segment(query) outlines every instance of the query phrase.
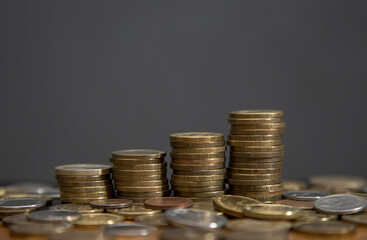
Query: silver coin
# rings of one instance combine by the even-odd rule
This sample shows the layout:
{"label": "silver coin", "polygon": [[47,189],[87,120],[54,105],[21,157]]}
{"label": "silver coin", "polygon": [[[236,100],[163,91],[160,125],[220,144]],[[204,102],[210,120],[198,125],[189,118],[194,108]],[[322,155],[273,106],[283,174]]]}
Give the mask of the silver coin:
{"label": "silver coin", "polygon": [[219,240],[223,237],[221,233],[212,230],[200,229],[189,229],[175,228],[171,228],[161,233],[160,238],[162,240],[170,240],[174,239],[187,240],[195,240],[199,239],[210,240]]}
{"label": "silver coin", "polygon": [[155,227],[143,224],[134,223],[130,224],[124,223],[120,223],[122,224],[115,224],[106,226],[102,228],[103,233],[107,235],[118,236],[146,236],[158,230],[157,229],[156,227]]}
{"label": "silver coin", "polygon": [[13,224],[17,224],[26,223],[28,222],[26,215],[27,214],[18,214],[16,215],[8,216],[3,218],[2,220],[3,224],[3,226],[9,226]]}
{"label": "silver coin", "polygon": [[166,218],[169,223],[175,226],[182,227],[182,226],[187,227],[191,227],[206,228],[213,229],[220,228],[225,226],[227,222],[227,218],[221,215],[217,215],[215,212],[195,209],[174,209],[165,211]]}
{"label": "silver coin", "polygon": [[313,222],[295,223],[292,228],[294,230],[305,233],[316,234],[332,235],[341,234],[347,234],[356,230],[356,226],[353,224],[346,223],[334,221],[330,221],[328,222]]}
{"label": "silver coin", "polygon": [[364,198],[359,196],[343,194],[339,194],[337,195],[332,195],[324,197],[315,201],[314,204],[315,210],[318,212],[329,214],[336,214],[340,215],[345,214],[351,214],[360,212],[364,210],[367,206],[367,200]]}
{"label": "silver coin", "polygon": [[329,194],[319,192],[301,191],[296,191],[294,192],[287,192],[283,193],[283,197],[287,199],[305,201],[313,201],[329,195]]}
{"label": "silver coin", "polygon": [[36,198],[25,198],[21,199],[8,199],[1,201],[0,202],[0,209],[31,209],[38,208],[42,207],[46,205],[46,201],[42,199]]}
{"label": "silver coin", "polygon": [[68,231],[72,229],[73,225],[69,223],[48,224],[34,223],[29,222],[31,223],[14,224],[9,227],[11,233],[15,234],[30,235],[46,235],[56,233],[60,233]]}
{"label": "silver coin", "polygon": [[28,220],[32,221],[41,222],[54,223],[75,221],[81,218],[83,216],[79,212],[75,211],[53,210],[42,210],[44,211],[39,211],[33,212],[27,215]]}

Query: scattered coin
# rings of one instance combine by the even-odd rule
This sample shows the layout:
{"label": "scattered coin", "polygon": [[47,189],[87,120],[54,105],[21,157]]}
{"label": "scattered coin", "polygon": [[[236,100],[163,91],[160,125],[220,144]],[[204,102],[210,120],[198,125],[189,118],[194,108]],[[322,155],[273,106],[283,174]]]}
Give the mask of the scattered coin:
{"label": "scattered coin", "polygon": [[115,214],[103,213],[85,213],[87,214],[82,214],[81,218],[77,220],[72,222],[74,225],[81,226],[98,226],[109,225],[119,223],[124,221],[124,217],[120,215]]}
{"label": "scattered coin", "polygon": [[133,223],[127,224],[129,223],[122,223],[118,224],[115,224],[106,226],[102,228],[103,233],[107,235],[118,236],[146,236],[151,234],[157,231],[157,228],[155,227],[143,224]]}
{"label": "scattered coin", "polygon": [[291,206],[300,208],[305,210],[309,209],[313,209],[314,208],[314,204],[313,201],[300,201],[289,199],[282,199],[277,201],[276,200],[276,204]]}
{"label": "scattered coin", "polygon": [[28,221],[26,215],[27,214],[19,214],[15,215],[9,216],[3,218],[2,220],[3,226],[9,226],[13,224],[18,224],[27,223]]}
{"label": "scattered coin", "polygon": [[71,230],[73,225],[69,223],[46,224],[35,223],[24,223],[20,224],[14,224],[9,227],[11,234],[22,235],[46,235],[65,232]]}
{"label": "scattered coin", "polygon": [[205,240],[218,240],[222,239],[223,235],[219,232],[211,230],[201,229],[189,229],[175,228],[171,228],[161,233],[160,238],[162,240],[168,240],[177,239],[178,235],[180,240],[196,240],[200,239]]}
{"label": "scattered coin", "polygon": [[305,212],[304,210],[302,216],[296,219],[296,222],[311,222],[336,221],[337,219],[337,215],[331,215],[318,213],[312,210],[306,210]]}
{"label": "scattered coin", "polygon": [[135,218],[135,222],[136,222],[152,226],[167,226],[168,224],[166,220],[165,215],[162,213],[158,214],[150,215],[139,216]]}
{"label": "scattered coin", "polygon": [[145,202],[145,207],[148,208],[152,209],[163,210],[181,208],[187,208],[192,206],[193,202],[193,201],[187,198],[179,197],[159,197],[157,198],[152,198],[146,201]]}
{"label": "scattered coin", "polygon": [[221,195],[223,196],[219,196],[215,197],[213,203],[215,208],[220,211],[228,215],[235,217],[243,217],[243,207],[248,204],[260,204],[261,202],[247,197],[232,195]]}
{"label": "scattered coin", "polygon": [[282,196],[288,199],[304,201],[314,201],[321,198],[329,195],[330,194],[319,192],[302,191],[299,191],[295,192],[284,192]]}
{"label": "scattered coin", "polygon": [[88,204],[62,204],[58,205],[55,205],[50,207],[49,209],[52,210],[57,210],[72,211],[76,211],[82,213],[94,213],[103,212],[103,209],[93,208]]}
{"label": "scattered coin", "polygon": [[138,216],[147,215],[152,215],[157,214],[162,212],[163,211],[159,210],[148,209],[144,207],[144,204],[140,203],[134,203],[130,206],[125,208],[117,209],[107,209],[107,212],[117,214],[124,216],[124,218],[130,220],[134,219]]}
{"label": "scattered coin", "polygon": [[46,205],[46,201],[42,199],[38,199],[34,198],[35,199],[30,198],[27,198],[23,199],[8,199],[0,201],[0,209],[16,209],[20,210],[21,209],[25,210],[28,209],[34,209],[42,207]]}
{"label": "scattered coin", "polygon": [[294,207],[284,205],[270,204],[252,204],[244,206],[243,211],[244,216],[253,218],[271,220],[291,220],[296,219],[302,215],[302,209]]}
{"label": "scattered coin", "polygon": [[32,212],[27,215],[27,219],[31,221],[47,223],[60,223],[76,221],[82,217],[82,214],[76,211],[55,210],[44,210],[40,211]]}
{"label": "scattered coin", "polygon": [[355,231],[356,227],[355,225],[347,223],[339,222],[335,222],[329,221],[331,222],[312,222],[298,223],[294,224],[292,229],[301,232],[305,233],[318,234],[324,234],[328,235],[339,234],[346,234]]}
{"label": "scattered coin", "polygon": [[340,195],[330,195],[319,199],[314,202],[315,211],[327,214],[339,214],[337,215],[346,214],[351,214],[360,212],[364,210],[367,206],[367,200],[364,198],[359,196],[343,194],[338,194]]}
{"label": "scattered coin", "polygon": [[91,206],[97,208],[124,208],[132,205],[133,201],[128,199],[103,199],[99,200],[95,200],[91,202],[90,203]]}

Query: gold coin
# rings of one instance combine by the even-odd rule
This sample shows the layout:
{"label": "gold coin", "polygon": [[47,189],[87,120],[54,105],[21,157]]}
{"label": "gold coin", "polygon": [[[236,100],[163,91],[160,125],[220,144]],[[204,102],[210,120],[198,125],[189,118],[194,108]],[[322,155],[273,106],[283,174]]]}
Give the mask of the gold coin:
{"label": "gold coin", "polygon": [[195,176],[187,175],[178,175],[172,174],[171,178],[172,180],[185,181],[194,181],[192,182],[201,181],[207,181],[220,180],[225,179],[225,174],[213,175],[204,175],[200,176],[200,175]]}
{"label": "gold coin", "polygon": [[164,161],[163,163],[151,164],[137,164],[133,165],[129,164],[115,164],[113,165],[113,169],[124,170],[151,170],[164,169],[168,166],[167,165]]}
{"label": "gold coin", "polygon": [[221,158],[225,157],[225,153],[223,152],[220,152],[216,153],[172,153],[170,154],[171,158],[180,159],[190,159],[195,160],[204,159]]}
{"label": "gold coin", "polygon": [[106,186],[88,187],[60,187],[60,192],[65,193],[88,193],[99,192],[112,191],[113,188],[112,185],[106,185]]}
{"label": "gold coin", "polygon": [[210,191],[219,191],[224,189],[224,188],[223,184],[222,186],[216,186],[198,187],[186,187],[176,186],[172,186],[172,190],[182,192],[189,192],[194,193]]}
{"label": "gold coin", "polygon": [[108,191],[94,192],[81,193],[81,192],[74,193],[64,192],[60,192],[61,196],[61,198],[89,198],[100,197],[111,196],[112,194],[112,189]]}
{"label": "gold coin", "polygon": [[296,191],[303,190],[307,188],[307,183],[305,181],[294,179],[282,179],[282,181],[284,185],[284,191]]}
{"label": "gold coin", "polygon": [[160,180],[142,181],[133,181],[129,180],[125,181],[115,181],[115,186],[121,185],[122,186],[137,186],[141,187],[148,186],[156,186],[167,185],[168,183],[168,179],[163,179],[165,180]]}
{"label": "gold coin", "polygon": [[241,189],[235,189],[231,188],[229,191],[231,194],[244,196],[256,199],[258,198],[265,197],[270,197],[281,196],[283,192],[284,191],[270,192],[247,192]]}
{"label": "gold coin", "polygon": [[260,169],[242,168],[228,168],[227,171],[228,173],[232,173],[237,174],[235,173],[242,174],[273,174],[282,173],[282,168],[274,168]]}
{"label": "gold coin", "polygon": [[81,198],[77,197],[79,198],[64,197],[60,197],[61,202],[70,203],[85,203],[89,204],[91,201],[101,199],[107,199],[113,197],[111,196],[106,196],[104,197],[99,197],[85,198]]}
{"label": "gold coin", "polygon": [[235,217],[243,217],[243,207],[248,204],[258,204],[262,203],[258,201],[257,200],[246,197],[241,196],[229,195],[223,195],[221,196],[216,196],[213,203],[215,208],[220,211],[228,215]]}
{"label": "gold coin", "polygon": [[176,148],[205,148],[216,147],[225,146],[225,143],[222,139],[221,141],[209,142],[200,142],[196,143],[188,142],[172,142],[170,143],[171,147]]}
{"label": "gold coin", "polygon": [[331,221],[336,221],[338,216],[336,215],[329,215],[318,213],[312,210],[308,210],[310,211],[303,211],[303,215],[299,218],[296,219],[297,222],[314,222]]}
{"label": "gold coin", "polygon": [[282,141],[280,140],[275,140],[257,141],[243,141],[233,140],[229,140],[227,141],[228,145],[233,146],[270,146],[281,145]]}
{"label": "gold coin", "polygon": [[79,176],[63,175],[57,175],[54,177],[58,180],[56,181],[79,181],[96,181],[107,180],[111,178],[111,174],[109,172],[108,174],[100,175],[83,176]]}
{"label": "gold coin", "polygon": [[228,121],[228,123],[236,125],[239,124],[257,124],[274,123],[278,123],[282,122],[282,119],[280,118],[229,118]]}
{"label": "gold coin", "polygon": [[77,220],[72,222],[74,225],[79,226],[100,226],[114,224],[124,221],[124,217],[120,215],[115,214],[103,213],[85,213],[87,214],[82,214],[81,218]]}
{"label": "gold coin", "polygon": [[113,177],[114,181],[142,181],[159,180],[164,180],[167,178],[166,174],[155,174],[142,176],[138,175],[139,176],[129,175],[123,175],[115,174],[114,172]]}
{"label": "gold coin", "polygon": [[281,174],[246,174],[230,173],[231,172],[227,173],[228,177],[229,178],[233,179],[246,180],[272,180],[276,179],[279,181],[281,177]]}
{"label": "gold coin", "polygon": [[166,169],[162,169],[148,170],[122,170],[114,168],[113,169],[113,174],[128,176],[129,175],[140,176],[153,175],[157,175],[166,174]]}
{"label": "gold coin", "polygon": [[224,195],[224,191],[220,191],[202,192],[197,193],[191,192],[186,192],[174,191],[174,196],[187,197],[193,197],[198,198],[202,197],[204,198],[213,197],[221,195]]}
{"label": "gold coin", "polygon": [[190,170],[192,171],[186,170],[177,170],[173,169],[173,174],[178,175],[215,175],[224,174],[226,173],[226,169],[224,167],[223,169],[207,170]]}
{"label": "gold coin", "polygon": [[328,222],[303,222],[294,224],[292,228],[293,230],[298,231],[303,233],[316,234],[334,235],[339,234],[347,234],[352,232],[356,230],[356,226],[352,224],[340,222],[336,222],[330,221]]}
{"label": "gold coin", "polygon": [[273,123],[255,124],[237,124],[232,126],[232,128],[243,129],[284,129],[286,126],[285,122],[276,122],[278,123]]}
{"label": "gold coin", "polygon": [[250,186],[263,185],[267,185],[278,184],[280,181],[278,179],[262,180],[246,180],[232,179],[228,178],[227,180],[228,184],[233,185],[243,185]]}
{"label": "gold coin", "polygon": [[274,118],[274,117],[278,118],[283,117],[284,114],[283,111],[277,110],[238,110],[240,111],[236,111],[230,112],[230,118]]}
{"label": "gold coin", "polygon": [[110,158],[110,162],[115,165],[124,164],[128,164],[132,165],[139,164],[155,164],[162,163],[164,162],[164,158],[145,159],[130,159],[114,158]]}
{"label": "gold coin", "polygon": [[261,141],[282,140],[282,135],[229,135],[228,138],[229,140],[242,141]]}
{"label": "gold coin", "polygon": [[277,183],[279,184],[265,185],[257,185],[253,186],[239,185],[231,185],[232,190],[233,189],[242,190],[248,192],[265,192],[263,191],[276,192],[283,191],[284,186],[283,183]]}
{"label": "gold coin", "polygon": [[280,151],[278,152],[231,152],[231,157],[235,157],[256,158],[274,158],[283,157],[284,155],[284,151]]}
{"label": "gold coin", "polygon": [[226,151],[226,147],[225,146],[221,146],[219,147],[201,148],[172,148],[172,153],[213,153],[224,152]]}
{"label": "gold coin", "polygon": [[171,163],[171,168],[175,170],[211,170],[220,169],[224,168],[224,163],[213,164],[197,165],[179,164]]}
{"label": "gold coin", "polygon": [[309,178],[309,181],[312,186],[315,186],[329,188],[344,188],[356,190],[362,190],[366,187],[367,183],[365,178],[355,176],[341,175],[317,175]]}
{"label": "gold coin", "polygon": [[58,205],[55,205],[50,207],[50,210],[58,210],[73,211],[77,211],[81,213],[99,213],[104,211],[104,209],[93,208],[89,205],[91,204],[62,204]]}
{"label": "gold coin", "polygon": [[156,210],[148,209],[144,207],[144,204],[140,203],[133,203],[132,206],[124,208],[116,209],[107,209],[107,212],[116,214],[121,215],[126,219],[128,220],[132,220],[139,216],[143,216],[150,215],[158,214],[162,212],[161,210]]}
{"label": "gold coin", "polygon": [[144,192],[152,192],[165,191],[169,189],[168,185],[154,186],[140,187],[142,186],[126,186],[116,185],[115,188],[117,191],[134,192],[139,192],[137,193]]}
{"label": "gold coin", "polygon": [[248,168],[253,169],[257,169],[278,168],[282,168],[283,166],[283,161],[281,161],[279,162],[261,163],[257,163],[251,162],[247,163],[237,162],[231,162],[229,163],[229,167],[235,168],[239,168],[246,169]]}
{"label": "gold coin", "polygon": [[108,180],[90,181],[63,181],[59,180],[58,182],[58,186],[61,187],[93,187],[104,186],[108,186],[112,184],[112,182],[109,178]]}
{"label": "gold coin", "polygon": [[203,132],[187,132],[185,133],[178,133],[170,135],[170,142],[189,142],[193,143],[202,142],[210,142],[221,141],[224,139],[224,135],[219,133]]}
{"label": "gold coin", "polygon": [[248,152],[277,152],[284,151],[284,145],[279,145],[277,146],[231,146],[231,151]]}
{"label": "gold coin", "polygon": [[166,154],[166,153],[162,151],[149,149],[130,149],[126,150],[121,150],[112,152],[112,157],[114,158],[133,159],[142,159],[161,158],[167,155]]}
{"label": "gold coin", "polygon": [[217,186],[223,186],[224,184],[224,180],[209,181],[193,182],[187,181],[171,180],[171,185],[174,186],[188,187],[195,186],[200,187]]}
{"label": "gold coin", "polygon": [[262,135],[280,135],[284,134],[285,130],[286,129],[247,129],[231,128],[230,133],[233,135],[249,135],[253,136]]}
{"label": "gold coin", "polygon": [[80,175],[85,176],[102,175],[111,173],[112,168],[108,165],[98,164],[72,164],[68,165],[63,165],[55,167],[55,174],[58,175],[73,175],[71,176]]}
{"label": "gold coin", "polygon": [[226,159],[223,157],[221,158],[203,159],[196,160],[184,159],[179,159],[171,158],[171,164],[178,164],[195,165],[199,165],[212,164],[216,164],[220,163],[224,164]]}
{"label": "gold coin", "polygon": [[157,197],[168,196],[170,194],[170,190],[166,190],[166,191],[146,192],[133,192],[121,191],[117,191],[117,194],[121,197],[131,197],[135,198],[150,197]]}
{"label": "gold coin", "polygon": [[239,163],[252,164],[272,163],[277,163],[281,162],[281,164],[284,160],[284,157],[266,158],[247,158],[235,157],[231,157],[230,160],[230,165],[231,163],[235,164]]}
{"label": "gold coin", "polygon": [[[268,234],[266,235],[264,236],[270,236],[269,234],[274,234],[277,236],[278,233],[287,233],[293,225],[290,222],[286,221],[269,221],[250,219],[237,219],[232,221],[231,221],[227,224],[226,228],[230,231],[258,233]],[[268,238],[266,239],[270,239],[272,238]],[[277,239],[276,236],[275,239]]]}
{"label": "gold coin", "polygon": [[[282,194],[273,196],[259,197],[251,197],[262,202],[266,203],[270,203],[275,204],[276,202],[277,201],[282,199]],[[240,193],[239,195],[241,195]]]}
{"label": "gold coin", "polygon": [[298,208],[283,205],[271,204],[252,204],[244,206],[243,211],[244,216],[252,218],[271,220],[292,220],[296,219],[301,216],[302,216],[303,210]]}

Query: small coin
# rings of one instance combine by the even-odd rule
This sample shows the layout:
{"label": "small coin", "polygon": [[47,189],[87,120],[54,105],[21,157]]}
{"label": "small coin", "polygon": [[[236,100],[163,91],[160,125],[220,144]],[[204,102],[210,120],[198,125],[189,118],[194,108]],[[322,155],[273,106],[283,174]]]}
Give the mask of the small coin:
{"label": "small coin", "polygon": [[283,195],[284,198],[289,199],[297,200],[302,201],[314,201],[321,198],[329,195],[330,194],[319,192],[301,191],[294,191],[292,192],[284,192]]}
{"label": "small coin", "polygon": [[58,182],[59,187],[93,187],[104,186],[108,186],[112,184],[112,182],[109,178],[108,180],[90,181],[58,181]]}
{"label": "small coin", "polygon": [[174,194],[175,196],[186,197],[203,198],[216,197],[214,196],[224,195],[224,191],[220,191],[202,192],[197,192],[199,193],[193,192],[184,192],[176,191],[175,189]]}
{"label": "small coin", "polygon": [[107,186],[103,186],[85,187],[60,187],[60,190],[63,195],[66,195],[63,193],[89,193],[102,192],[111,191],[112,189],[112,185],[105,185]]}
{"label": "small coin", "polygon": [[60,198],[61,202],[66,203],[73,203],[77,204],[80,203],[80,204],[82,203],[89,204],[91,201],[99,199],[105,199],[113,197],[111,196],[107,196],[103,197],[99,197],[87,198],[78,197],[80,198],[63,197]]}
{"label": "small coin", "polygon": [[242,174],[275,174],[279,173],[279,175],[282,171],[282,168],[276,168],[260,169],[242,168],[228,168],[227,171],[228,173],[232,173],[237,174],[235,173]]}
{"label": "small coin", "polygon": [[162,212],[161,210],[157,210],[149,209],[145,208],[144,204],[142,203],[133,203],[132,205],[126,208],[114,209],[107,209],[107,212],[117,214],[124,216],[125,219],[129,219],[130,220],[134,219],[138,216],[152,215],[157,214]]}
{"label": "small coin", "polygon": [[81,176],[75,175],[77,176],[67,175],[57,175],[55,176],[58,182],[69,181],[74,181],[72,182],[79,181],[77,182],[83,181],[81,182],[90,181],[94,181],[109,180],[111,177],[110,173],[106,174],[100,175]]}
{"label": "small coin", "polygon": [[85,176],[92,175],[102,175],[111,173],[111,166],[107,165],[99,164],[71,164],[69,165],[63,165],[55,167],[55,174],[58,175],[81,175]]}
{"label": "small coin", "polygon": [[224,164],[226,159],[224,158],[226,157],[222,157],[220,158],[202,159],[179,159],[171,158],[171,164],[178,164],[195,165],[202,165],[219,164]]}
{"label": "small coin", "polygon": [[169,223],[175,226],[182,227],[206,228],[211,229],[221,228],[225,226],[227,222],[227,218],[221,215],[218,215],[214,212],[195,209],[173,209],[165,211],[166,218]]}
{"label": "small coin", "polygon": [[221,141],[224,139],[224,135],[219,133],[203,132],[184,132],[186,133],[181,133],[171,134],[170,137],[170,142],[188,142],[192,143],[205,142],[212,142]]}
{"label": "small coin", "polygon": [[157,228],[155,227],[143,224],[133,223],[121,223],[119,224],[109,225],[102,228],[103,233],[107,235],[116,236],[147,236],[157,231]]}
{"label": "small coin", "polygon": [[148,164],[115,164],[113,165],[113,169],[126,170],[153,170],[166,169],[167,165],[166,162],[162,162],[164,163]]}
{"label": "small coin", "polygon": [[250,180],[232,179],[228,178],[227,180],[228,184],[233,185],[242,185],[249,186],[266,185],[271,185],[280,183],[279,179],[260,180]]}
{"label": "small coin", "polygon": [[257,200],[246,197],[233,195],[223,195],[221,196],[216,196],[214,199],[213,203],[215,208],[220,211],[228,215],[235,217],[243,217],[243,207],[248,204],[258,204],[262,203],[258,201]]}
{"label": "small coin", "polygon": [[213,175],[192,175],[194,176],[188,175],[178,175],[172,174],[171,179],[175,181],[175,180],[182,181],[195,181],[193,182],[200,181],[208,181],[221,180],[225,179],[225,174]]}
{"label": "small coin", "polygon": [[166,154],[165,152],[157,150],[147,149],[130,149],[126,150],[121,150],[112,152],[112,157],[116,158],[133,159],[144,159],[157,158],[161,158],[165,156]]}
{"label": "small coin", "polygon": [[273,205],[267,204],[251,204],[249,205],[245,205],[243,209],[243,212],[244,216],[253,218],[271,220],[291,220],[296,219],[301,216],[303,212],[302,209],[294,207],[289,206],[272,204]]}
{"label": "small coin", "polygon": [[242,157],[249,158],[276,158],[283,157],[284,155],[284,151],[274,152],[253,152],[247,151],[249,152],[231,152],[231,157],[242,158]]}
{"label": "small coin", "polygon": [[244,174],[228,172],[228,174],[227,172],[228,178],[234,179],[245,180],[275,180],[273,179],[280,181],[281,175],[280,173],[270,174]]}
{"label": "small coin", "polygon": [[223,186],[224,184],[224,180],[205,181],[197,182],[183,181],[175,180],[171,180],[171,185],[173,186],[190,187],[194,186],[199,187],[219,186]]}
{"label": "small coin", "polygon": [[91,202],[90,203],[91,206],[95,208],[124,208],[132,205],[132,200],[126,199],[102,199],[98,200],[95,200]]}
{"label": "small coin", "polygon": [[152,186],[156,186],[167,185],[168,183],[168,179],[163,179],[165,180],[160,180],[142,181],[127,181],[129,180],[124,181],[118,180],[114,182],[115,184],[115,186],[132,186],[130,187],[137,186],[143,187]]}
{"label": "small coin", "polygon": [[351,214],[360,212],[364,210],[367,206],[367,200],[364,198],[359,196],[344,194],[340,194],[336,195],[330,195],[319,199],[314,202],[315,211],[327,214]]}
{"label": "small coin", "polygon": [[282,135],[278,134],[280,135],[229,135],[228,138],[229,140],[242,141],[261,141],[276,140],[280,140],[282,139]]}
{"label": "small coin", "polygon": [[166,169],[162,169],[148,170],[122,170],[114,168],[113,169],[113,174],[128,176],[132,175],[137,176],[157,175],[166,174]]}
{"label": "small coin", "polygon": [[152,192],[165,191],[169,190],[169,186],[168,185],[154,186],[149,186],[145,187],[135,186],[129,187],[131,186],[124,186],[119,185],[115,186],[115,188],[117,191],[132,192],[140,193],[145,192],[143,193]]}
{"label": "small coin", "polygon": [[208,170],[223,169],[224,167],[224,163],[213,164],[197,165],[179,164],[171,163],[171,168],[175,170],[191,170],[189,171],[198,170]]}
{"label": "small coin", "polygon": [[313,209],[314,208],[313,203],[313,201],[302,201],[287,199],[282,199],[277,201],[276,200],[276,204],[291,206],[300,208],[305,210],[309,209]]}
{"label": "small coin", "polygon": [[238,124],[232,125],[232,128],[245,129],[284,129],[286,125],[285,122],[279,122],[275,123],[271,123],[255,124]]}
{"label": "small coin", "polygon": [[231,221],[227,224],[226,228],[230,231],[251,232],[270,232],[274,233],[281,232],[287,232],[291,229],[292,225],[290,222],[286,221],[267,221],[263,220],[247,219],[237,219],[232,221]]}
{"label": "small coin", "polygon": [[277,110],[240,110],[238,111],[234,111],[230,113],[230,118],[274,118],[274,117],[278,118],[283,117],[284,114],[283,111]]}
{"label": "small coin", "polygon": [[207,159],[218,158],[222,158],[226,155],[225,154],[224,152],[208,153],[175,153],[173,152],[170,154],[171,158],[179,159],[183,160],[184,159],[190,159],[194,160],[201,159]]}
{"label": "small coin", "polygon": [[283,191],[283,183],[277,183],[279,184],[265,185],[252,186],[240,185],[231,185],[231,188],[234,189],[241,190],[249,192],[262,192],[266,191],[273,192]]}
{"label": "small coin", "polygon": [[190,187],[186,187],[174,186],[173,184],[172,189],[172,190],[180,192],[187,192],[196,193],[212,191],[219,191],[224,189],[224,187],[223,185],[215,186],[197,187],[195,185]]}
{"label": "small coin", "polygon": [[306,222],[329,221],[336,221],[337,219],[337,215],[331,215],[321,214],[316,212],[312,210],[308,211],[303,211],[303,215],[299,218],[296,219],[297,222]]}
{"label": "small coin", "polygon": [[[232,127],[230,132],[232,136],[233,135],[249,135],[253,136],[264,135],[280,135],[284,134],[285,130],[284,128],[272,129],[243,129],[234,127],[234,128]],[[236,125],[231,125],[234,126]]]}
{"label": "small coin", "polygon": [[191,199],[179,197],[159,197],[157,198],[152,198],[146,201],[145,202],[145,207],[148,208],[152,209],[163,210],[181,208],[187,208],[191,206],[192,206],[193,202]]}
{"label": "small coin", "polygon": [[141,198],[142,197],[157,197],[168,196],[170,194],[170,190],[166,190],[166,191],[146,192],[133,192],[117,191],[117,194],[122,197],[122,196],[127,197]]}
{"label": "small coin", "polygon": [[22,210],[38,208],[42,207],[46,205],[46,201],[42,199],[30,198],[27,198],[23,199],[9,199],[1,200],[0,203],[0,209],[24,209]]}
{"label": "small coin", "polygon": [[224,174],[226,173],[226,169],[224,168],[220,169],[210,170],[177,170],[173,169],[173,174],[180,175],[217,175]]}
{"label": "small coin", "polygon": [[340,234],[347,234],[352,232],[355,231],[356,227],[355,225],[347,223],[339,222],[335,222],[329,221],[331,222],[310,222],[298,223],[294,224],[292,229],[300,232],[314,234],[323,234],[327,235]]}
{"label": "small coin", "polygon": [[177,239],[178,235],[180,240],[196,240],[200,239],[205,240],[219,240],[223,238],[222,234],[220,232],[209,230],[203,229],[199,229],[179,228],[170,228],[161,233],[160,238],[162,240],[168,240]]}
{"label": "small coin", "polygon": [[201,148],[172,148],[172,152],[175,153],[212,153],[225,152],[226,148],[226,146],[221,146],[219,147]]}
{"label": "small coin", "polygon": [[303,190],[307,188],[307,183],[305,181],[294,179],[282,179],[282,181],[284,185],[284,191],[298,191]]}
{"label": "small coin", "polygon": [[192,142],[170,142],[171,147],[176,148],[204,148],[217,147],[224,146],[225,144],[225,143],[222,139],[221,141],[207,142],[196,142],[198,143]]}
{"label": "small coin", "polygon": [[265,153],[272,152],[277,152],[284,151],[284,145],[279,145],[275,146],[231,146],[231,151],[242,152],[267,152]]}
{"label": "small coin", "polygon": [[85,213],[87,214],[83,214],[81,218],[77,220],[72,222],[74,225],[81,226],[98,226],[116,224],[124,221],[124,217],[120,215],[115,214],[103,213]]}
{"label": "small coin", "polygon": [[114,182],[119,181],[131,181],[133,182],[138,181],[142,181],[159,180],[165,180],[167,176],[166,176],[165,172],[164,174],[154,174],[142,176],[130,175],[119,175],[115,173],[113,175]]}
{"label": "small coin", "polygon": [[358,177],[354,176],[342,175],[317,175],[309,178],[309,181],[312,186],[318,186],[328,188],[341,188],[358,190],[362,190],[366,187],[367,183],[365,178]]}
{"label": "small coin", "polygon": [[228,121],[228,123],[236,125],[239,124],[259,124],[274,123],[278,123],[282,122],[282,119],[280,118],[229,118]]}
{"label": "small coin", "polygon": [[61,204],[59,205],[52,206],[51,205],[50,210],[57,210],[72,211],[76,211],[82,213],[94,213],[103,212],[103,209],[92,208],[89,204]]}
{"label": "small coin", "polygon": [[126,164],[134,165],[137,164],[155,164],[162,163],[164,162],[164,158],[160,158],[144,159],[133,159],[115,158],[111,157],[110,160],[111,163],[115,165]]}
{"label": "small coin", "polygon": [[61,210],[44,210],[40,211],[32,212],[27,215],[27,219],[31,221],[47,223],[53,223],[68,222],[75,221],[81,218],[82,214],[76,211],[72,211],[68,210],[69,211]]}
{"label": "small coin", "polygon": [[34,235],[32,236],[41,235],[47,235],[56,233],[60,233],[68,231],[72,229],[72,224],[68,223],[46,224],[34,223],[29,222],[25,223],[19,224],[14,224],[9,227],[11,234],[28,235]]}
{"label": "small coin", "polygon": [[270,146],[281,145],[282,141],[280,140],[276,140],[258,141],[244,141],[232,140],[228,140],[227,143],[228,145],[233,146],[243,147],[250,146]]}
{"label": "small coin", "polygon": [[3,226],[5,226],[7,227],[13,224],[18,224],[27,223],[28,221],[26,215],[27,214],[18,214],[16,215],[8,216],[3,218],[2,221]]}
{"label": "small coin", "polygon": [[135,218],[135,222],[152,226],[168,226],[168,222],[167,222],[164,214],[162,213],[158,214],[141,216],[139,216]]}
{"label": "small coin", "polygon": [[[342,218],[343,221],[347,221],[348,222],[357,224],[362,225],[367,225],[367,214],[363,212],[363,213],[347,215],[343,215]],[[3,220],[4,223],[5,219],[5,217]]]}

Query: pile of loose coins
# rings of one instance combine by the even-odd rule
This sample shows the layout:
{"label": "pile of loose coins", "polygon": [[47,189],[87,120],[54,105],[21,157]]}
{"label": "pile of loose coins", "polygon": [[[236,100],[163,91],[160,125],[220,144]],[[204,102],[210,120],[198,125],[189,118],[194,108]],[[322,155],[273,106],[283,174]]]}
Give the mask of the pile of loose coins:
{"label": "pile of loose coins", "polygon": [[131,199],[135,202],[143,202],[152,197],[170,196],[170,191],[167,176],[167,164],[164,160],[166,153],[162,151],[146,149],[130,149],[128,150],[122,150],[113,152],[110,161],[113,165],[113,176],[115,188],[117,192],[117,197]]}
{"label": "pile of loose coins", "polygon": [[225,167],[225,151],[226,149],[223,134],[218,133],[200,132],[189,132],[185,133],[179,133],[170,135],[171,153],[171,167],[173,171],[171,178],[171,185],[175,196],[194,198],[208,198],[224,194],[224,182],[226,170]]}
{"label": "pile of loose coins", "polygon": [[56,166],[55,170],[55,174],[60,192],[60,199],[62,202],[77,203],[88,203],[93,200],[100,199],[105,199],[110,198],[114,196],[113,188],[111,178],[111,173],[112,169],[110,165],[92,164],[73,164],[69,165]]}
{"label": "pile of loose coins", "polygon": [[282,144],[282,137],[285,127],[285,122],[282,122],[283,112],[274,110],[267,111],[261,110],[243,110],[231,112],[228,121],[231,125],[231,133],[229,136],[228,144],[231,150],[229,167],[227,171],[227,179],[229,186],[229,192],[232,194],[250,197],[262,201],[275,201],[281,199],[283,191],[283,185],[280,180],[283,166],[284,147]]}

